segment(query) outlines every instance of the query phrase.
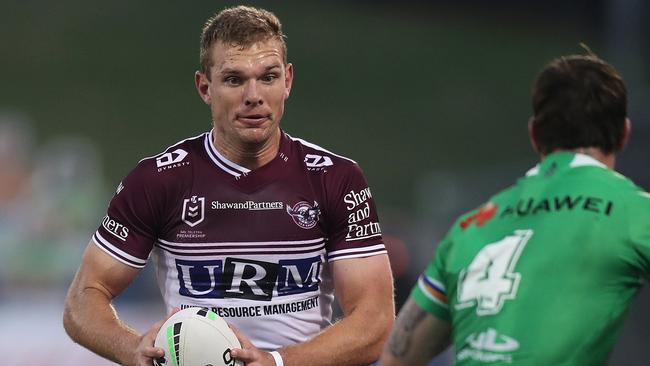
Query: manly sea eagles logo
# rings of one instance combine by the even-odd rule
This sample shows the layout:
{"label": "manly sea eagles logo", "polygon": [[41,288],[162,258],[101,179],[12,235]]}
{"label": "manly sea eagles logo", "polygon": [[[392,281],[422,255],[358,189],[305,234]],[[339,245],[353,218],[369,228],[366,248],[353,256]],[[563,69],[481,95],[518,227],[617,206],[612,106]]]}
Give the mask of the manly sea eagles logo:
{"label": "manly sea eagles logo", "polygon": [[193,227],[200,223],[204,220],[205,206],[205,198],[203,197],[192,196],[190,199],[184,199],[183,206],[182,215],[182,219],[185,223],[191,227]]}
{"label": "manly sea eagles logo", "polygon": [[313,207],[308,202],[302,201],[297,203],[292,207],[287,203],[286,208],[287,213],[291,216],[294,222],[300,227],[304,229],[310,229],[314,227],[317,223],[319,219],[320,213],[320,209],[317,202],[314,201]]}

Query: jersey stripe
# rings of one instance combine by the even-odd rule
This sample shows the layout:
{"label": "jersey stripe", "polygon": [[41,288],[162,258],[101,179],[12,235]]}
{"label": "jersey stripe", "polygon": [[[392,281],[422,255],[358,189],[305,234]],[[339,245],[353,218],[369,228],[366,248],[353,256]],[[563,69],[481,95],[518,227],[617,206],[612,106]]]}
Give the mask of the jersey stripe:
{"label": "jersey stripe", "polygon": [[378,244],[376,245],[363,247],[344,249],[333,251],[332,250],[329,254],[330,256],[335,255],[333,256],[339,255],[353,253],[361,251],[376,250],[381,250],[385,249],[385,247],[383,243],[382,244]]}
{"label": "jersey stripe", "polygon": [[172,248],[156,243],[155,246],[169,253],[180,256],[188,256],[192,257],[203,256],[221,256],[244,255],[273,255],[294,254],[317,253],[322,251],[325,247],[325,243],[305,248],[298,248],[294,249],[288,248],[271,248],[267,247],[256,250],[251,248],[212,250],[181,250]]}
{"label": "jersey stripe", "polygon": [[243,173],[249,173],[250,169],[246,168],[235,163],[231,161],[221,154],[216,147],[212,138],[213,130],[211,130],[206,136],[209,141],[209,146],[219,160],[223,163],[234,169]]}
{"label": "jersey stripe", "polygon": [[119,249],[103,238],[99,232],[96,232],[93,236],[93,242],[101,249],[105,252],[121,262],[130,266],[138,268],[142,268],[146,265],[146,261],[133,256]]}
{"label": "jersey stripe", "polygon": [[293,241],[268,241],[246,242],[202,242],[186,243],[172,242],[161,239],[156,240],[166,246],[187,247],[199,249],[206,249],[206,246],[213,246],[217,247],[224,246],[239,246],[243,247],[250,246],[280,246],[311,245],[324,242],[325,238],[321,237],[321,238]]}
{"label": "jersey stripe", "polygon": [[448,300],[444,290],[444,286],[439,282],[432,279],[422,274],[418,280],[418,286],[425,296],[434,302],[446,308],[447,308]]}
{"label": "jersey stripe", "polygon": [[308,147],[321,151],[325,152],[329,154],[349,161],[355,164],[358,164],[353,160],[348,158],[334,153],[315,144],[311,143],[299,138],[295,138],[291,136],[285,132],[285,133],[291,140],[296,141]]}
{"label": "jersey stripe", "polygon": [[343,259],[358,258],[368,257],[383,254],[387,254],[387,250],[383,249],[375,250],[359,251],[348,254],[342,254],[331,256],[333,255],[328,255],[328,261],[334,261]]}
{"label": "jersey stripe", "polygon": [[146,157],[140,160],[139,163],[145,160],[155,158],[167,152],[172,148],[177,146],[185,142],[190,140],[197,139],[203,136],[206,133],[202,133],[198,135],[193,137],[182,140],[170,146],[163,150],[163,152],[157,154],[152,156]]}
{"label": "jersey stripe", "polygon": [[239,252],[264,251],[269,253],[279,251],[304,251],[310,249],[319,249],[324,248],[325,244],[324,242],[313,244],[302,244],[287,246],[282,246],[256,245],[238,246],[240,245],[212,246],[196,246],[190,247],[172,246],[159,242],[155,243],[163,249],[172,250],[181,253],[198,253],[217,254],[222,251]]}
{"label": "jersey stripe", "polygon": [[212,149],[210,145],[210,141],[209,134],[206,134],[206,136],[204,140],[204,145],[207,153],[211,160],[221,169],[229,174],[234,176],[237,177],[241,176],[242,174],[234,171],[228,168],[220,161],[215,153]]}
{"label": "jersey stripe", "polygon": [[210,157],[217,166],[228,173],[237,177],[242,174],[246,174],[250,172],[250,170],[231,161],[222,155],[218,150],[214,144],[212,137],[214,130],[209,131],[211,132],[206,133],[205,138],[204,145],[207,152]]}

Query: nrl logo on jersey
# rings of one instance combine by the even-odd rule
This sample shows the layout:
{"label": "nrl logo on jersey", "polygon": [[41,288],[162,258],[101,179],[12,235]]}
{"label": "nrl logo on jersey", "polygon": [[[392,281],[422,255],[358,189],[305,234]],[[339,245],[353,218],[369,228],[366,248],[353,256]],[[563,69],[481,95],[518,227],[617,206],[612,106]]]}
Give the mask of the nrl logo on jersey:
{"label": "nrl logo on jersey", "polygon": [[314,201],[313,206],[305,201],[301,201],[292,206],[288,204],[286,206],[286,211],[292,218],[295,224],[304,229],[310,229],[317,225],[321,212],[317,202]]}
{"label": "nrl logo on jersey", "polygon": [[204,220],[205,208],[205,197],[192,196],[192,197],[183,201],[182,218],[183,222],[192,227],[196,226]]}
{"label": "nrl logo on jersey", "polygon": [[158,169],[158,172],[178,167],[185,166],[191,163],[182,161],[187,157],[188,153],[182,149],[176,149],[176,150],[162,154],[162,155],[156,158],[156,165]]}

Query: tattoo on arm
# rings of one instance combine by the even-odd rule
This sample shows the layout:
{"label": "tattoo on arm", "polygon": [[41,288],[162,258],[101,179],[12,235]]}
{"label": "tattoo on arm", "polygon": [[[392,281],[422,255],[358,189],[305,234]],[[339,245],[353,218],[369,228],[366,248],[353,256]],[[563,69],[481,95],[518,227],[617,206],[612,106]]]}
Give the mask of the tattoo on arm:
{"label": "tattoo on arm", "polygon": [[414,303],[406,303],[397,320],[393,332],[391,333],[387,348],[393,356],[400,358],[405,356],[408,352],[410,348],[414,330],[417,326],[426,316],[427,312],[422,309]]}

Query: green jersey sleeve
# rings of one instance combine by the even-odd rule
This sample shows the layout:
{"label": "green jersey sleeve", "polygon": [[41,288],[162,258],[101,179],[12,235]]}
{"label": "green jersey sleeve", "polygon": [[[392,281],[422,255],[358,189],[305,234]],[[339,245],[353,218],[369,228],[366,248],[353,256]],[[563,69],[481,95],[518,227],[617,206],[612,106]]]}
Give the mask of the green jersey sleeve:
{"label": "green jersey sleeve", "polygon": [[638,197],[630,211],[630,219],[637,222],[630,226],[630,235],[635,251],[638,255],[638,266],[641,272],[640,274],[645,280],[650,281],[650,194],[640,190],[638,193]]}
{"label": "green jersey sleeve", "polygon": [[411,298],[423,309],[443,320],[451,321],[448,306],[447,291],[447,287],[445,283],[445,267],[444,265],[447,249],[451,243],[449,241],[449,235],[441,242],[436,251],[433,259],[429,264],[425,271],[420,276],[416,284],[411,292]]}

